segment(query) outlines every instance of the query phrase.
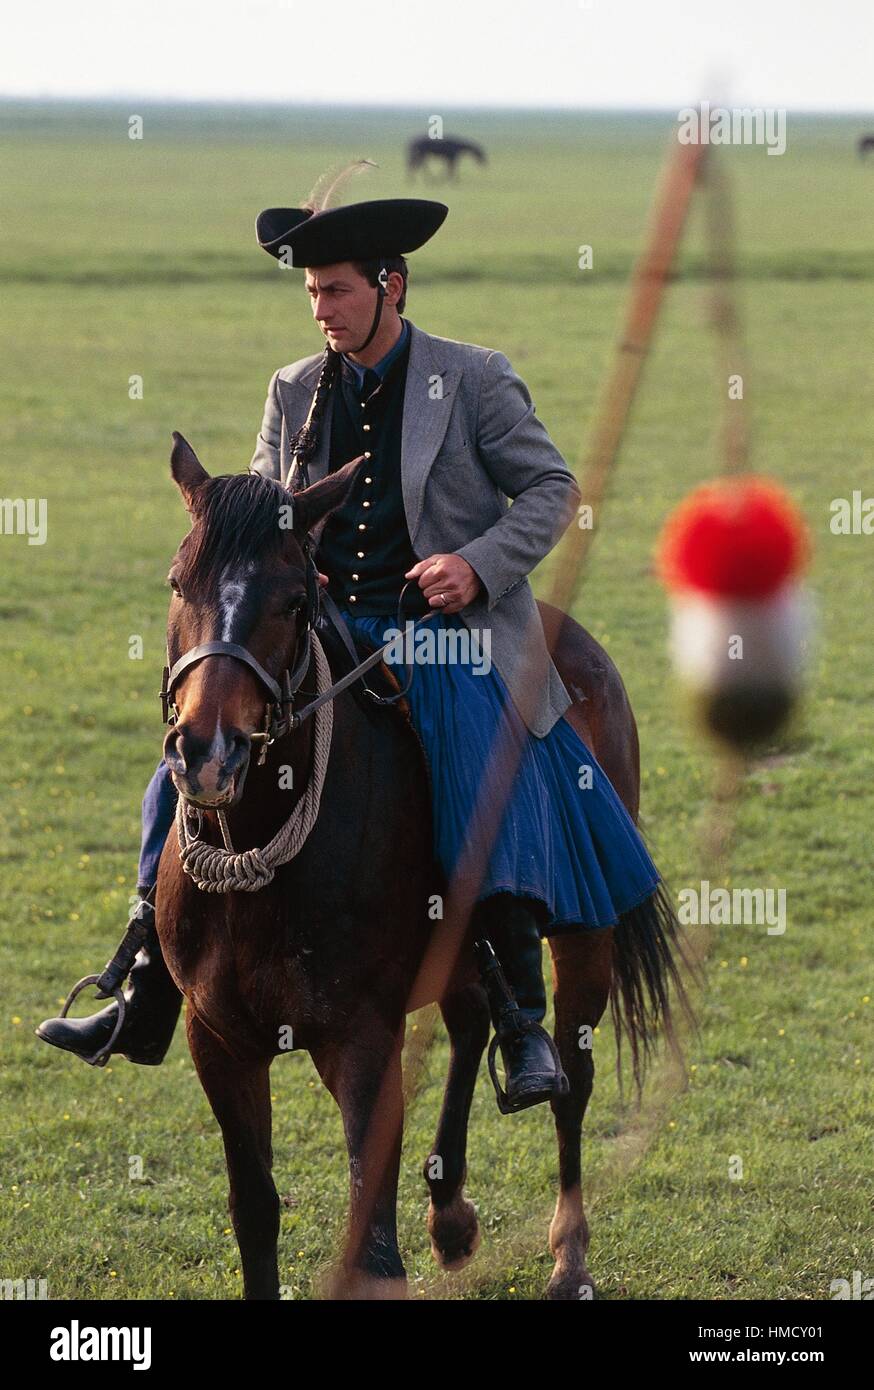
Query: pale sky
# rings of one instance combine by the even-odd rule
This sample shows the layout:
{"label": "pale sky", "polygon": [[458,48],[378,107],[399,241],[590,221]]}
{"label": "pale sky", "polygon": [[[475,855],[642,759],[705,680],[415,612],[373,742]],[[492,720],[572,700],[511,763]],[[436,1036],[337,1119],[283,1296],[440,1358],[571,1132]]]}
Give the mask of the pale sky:
{"label": "pale sky", "polygon": [[0,96],[98,97],[428,106],[434,113],[451,106],[679,108],[706,95],[732,105],[767,105],[799,110],[874,111],[874,0],[568,0],[326,0],[321,5],[295,0],[16,0],[5,8],[0,66]]}

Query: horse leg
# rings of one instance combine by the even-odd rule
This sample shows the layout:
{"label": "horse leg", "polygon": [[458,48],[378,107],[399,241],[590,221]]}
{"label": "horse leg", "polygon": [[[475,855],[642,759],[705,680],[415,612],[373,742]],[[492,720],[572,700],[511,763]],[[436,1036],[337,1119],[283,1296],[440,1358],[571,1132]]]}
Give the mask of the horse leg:
{"label": "horse leg", "polygon": [[574,1300],[593,1297],[595,1287],[586,1266],[589,1233],[583,1207],[581,1181],[581,1139],[583,1118],[593,1089],[594,1069],[591,1041],[585,1030],[595,1028],[607,1005],[611,986],[613,953],[612,928],[601,930],[583,930],[557,934],[549,939],[553,962],[555,1021],[555,1040],[570,1087],[568,1095],[551,1100],[559,1147],[559,1196],[549,1232],[549,1244],[556,1263],[547,1289],[547,1298],[554,1300]]}
{"label": "horse leg", "polygon": [[341,1109],[350,1167],[350,1199],[348,1232],[343,1259],[334,1281],[333,1297],[346,1299],[403,1298],[406,1292],[406,1274],[397,1242],[397,1192],[403,1132],[403,1098],[401,1060],[403,1024],[394,1032],[381,1017],[362,1018],[340,1043],[312,1048],[311,1055],[320,1075]]}
{"label": "horse leg", "polygon": [[187,1016],[187,1030],[190,1049],[200,1081],[222,1131],[229,1181],[229,1211],[240,1251],[246,1299],[279,1299],[277,1248],[279,1225],[279,1200],[272,1176],[271,1111],[269,1084],[269,1060],[253,1062],[235,1060],[190,1009]]}
{"label": "horse leg", "polygon": [[432,1254],[439,1265],[446,1270],[459,1270],[473,1257],[480,1240],[476,1208],[463,1194],[466,1171],[466,1151],[469,1114],[480,1062],[490,1032],[490,1017],[485,992],[479,983],[470,983],[448,995],[441,1003],[441,1012],[449,1034],[451,1049],[449,1072],[434,1147],[424,1166],[424,1175],[430,1191],[428,1222]]}

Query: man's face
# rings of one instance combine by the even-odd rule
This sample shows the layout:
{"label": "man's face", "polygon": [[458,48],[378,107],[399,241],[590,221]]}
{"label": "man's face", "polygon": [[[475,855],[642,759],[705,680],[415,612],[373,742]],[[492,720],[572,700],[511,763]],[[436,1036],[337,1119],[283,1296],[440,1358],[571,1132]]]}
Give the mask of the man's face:
{"label": "man's face", "polygon": [[376,306],[376,290],[350,261],[306,269],[306,288],[311,300],[313,315],[334,351],[347,352],[366,340],[370,330]]}

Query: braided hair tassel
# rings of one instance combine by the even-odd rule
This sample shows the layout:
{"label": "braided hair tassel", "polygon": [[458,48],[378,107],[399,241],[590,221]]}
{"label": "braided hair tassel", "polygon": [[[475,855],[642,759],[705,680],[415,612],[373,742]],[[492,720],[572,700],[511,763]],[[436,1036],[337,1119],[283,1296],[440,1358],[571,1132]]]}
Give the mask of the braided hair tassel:
{"label": "braided hair tassel", "polygon": [[309,486],[308,466],[314,455],[318,444],[320,429],[340,363],[340,356],[328,344],[325,349],[324,360],[306,419],[303,425],[296,433],[291,442],[292,461],[289,473],[289,489],[292,490],[292,480],[304,487]]}

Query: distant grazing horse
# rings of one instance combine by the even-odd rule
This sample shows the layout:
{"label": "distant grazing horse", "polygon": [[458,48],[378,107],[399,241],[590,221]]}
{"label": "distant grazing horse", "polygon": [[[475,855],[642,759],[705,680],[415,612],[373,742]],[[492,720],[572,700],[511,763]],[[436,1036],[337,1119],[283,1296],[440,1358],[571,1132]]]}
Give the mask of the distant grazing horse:
{"label": "distant grazing horse", "polygon": [[[193,523],[172,564],[165,697],[173,722],[163,750],[181,795],[179,820],[160,861],[156,922],[168,967],[187,1000],[187,1035],[196,1070],[222,1131],[229,1177],[230,1207],[248,1299],[277,1299],[279,1203],[272,1176],[270,1069],[273,1058],[291,1047],[307,1050],[342,1112],[351,1179],[349,1238],[333,1287],[334,1297],[400,1297],[406,1282],[395,1226],[403,1112],[401,1057],[406,1010],[429,1001],[410,996],[429,934],[429,897],[444,888],[434,864],[426,765],[406,713],[371,703],[348,687],[323,706],[334,711],[329,757],[314,821],[298,852],[270,877],[259,854],[310,792],[310,773],[318,758],[317,714],[298,723],[288,715],[326,682],[317,637],[336,679],[352,665],[331,628],[313,628],[319,593],[312,552],[330,512],[345,501],[360,459],[295,494],[257,475],[210,477],[178,434],[170,466]],[[565,934],[552,939],[557,1041],[571,1093],[552,1102],[559,1144],[560,1192],[549,1239],[556,1261],[547,1296],[575,1300],[591,1282],[585,1262],[588,1234],[581,1198],[580,1135],[594,1074],[591,1052],[578,1046],[583,1026],[597,1026],[612,992],[636,1056],[669,1021],[668,984],[674,976],[671,921],[655,912],[638,930],[608,929]],[[461,1268],[478,1245],[476,1210],[463,1194],[468,1113],[491,1020],[468,941],[439,1004],[452,1042],[449,1074],[433,1153],[442,1158],[442,1174],[427,1163],[432,1251],[443,1268]],[[576,699],[569,717],[595,752],[633,816],[639,800],[638,746],[633,716],[618,674],[602,647],[569,621],[556,648],[556,661]],[[205,891],[183,869],[181,844],[215,855],[225,838],[256,891]],[[541,611],[548,627],[563,617],[547,605]]]}
{"label": "distant grazing horse", "polygon": [[857,149],[859,156],[864,156],[874,150],[874,134],[868,134],[860,137],[858,142]]}
{"label": "distant grazing horse", "polygon": [[407,148],[407,166],[409,175],[413,176],[420,168],[425,175],[429,160],[443,161],[445,171],[450,179],[457,180],[457,164],[460,157],[465,154],[469,154],[481,165],[485,165],[487,161],[486,153],[480,145],[474,142],[461,140],[453,137],[439,138],[420,137],[410,141]]}

